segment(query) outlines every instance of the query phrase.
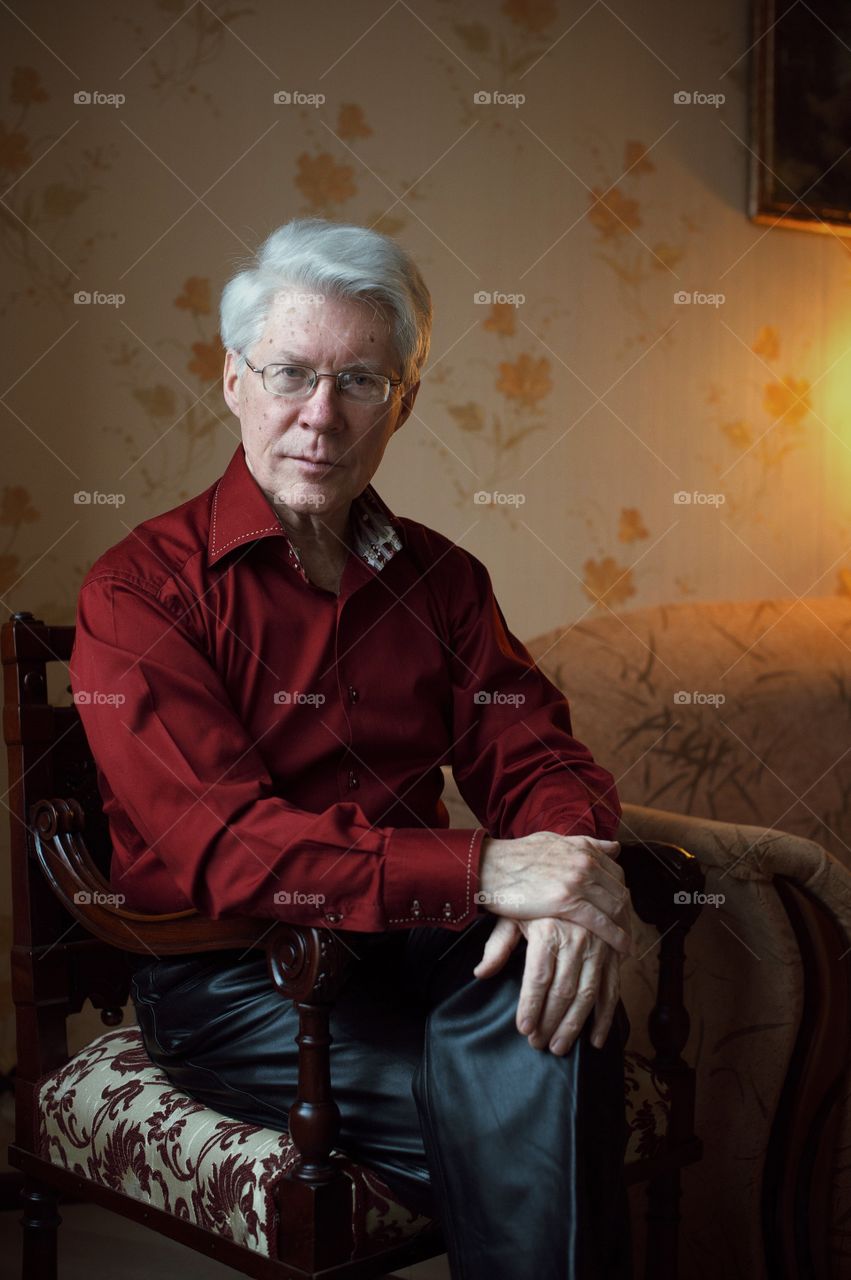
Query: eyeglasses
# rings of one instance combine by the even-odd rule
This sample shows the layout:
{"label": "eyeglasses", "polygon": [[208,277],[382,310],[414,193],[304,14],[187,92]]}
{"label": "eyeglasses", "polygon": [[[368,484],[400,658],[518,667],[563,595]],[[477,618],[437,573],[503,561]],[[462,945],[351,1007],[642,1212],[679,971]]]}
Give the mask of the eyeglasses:
{"label": "eyeglasses", "polygon": [[371,405],[385,403],[388,399],[391,387],[401,385],[401,379],[393,380],[379,374],[362,371],[344,371],[334,374],[321,374],[308,366],[278,363],[268,364],[261,369],[256,368],[246,359],[246,363],[251,372],[260,373],[264,389],[272,395],[286,397],[303,397],[311,394],[319,378],[326,377],[334,378],[337,391],[342,397],[353,402]]}

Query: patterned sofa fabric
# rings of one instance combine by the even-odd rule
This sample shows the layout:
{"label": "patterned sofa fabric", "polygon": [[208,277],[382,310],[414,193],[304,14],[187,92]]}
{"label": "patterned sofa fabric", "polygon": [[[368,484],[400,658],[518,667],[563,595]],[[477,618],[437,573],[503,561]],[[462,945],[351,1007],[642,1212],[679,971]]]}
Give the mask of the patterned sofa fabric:
{"label": "patterned sofa fabric", "polygon": [[526,642],[533,659],[568,697],[574,733],[615,776],[622,801],[691,815],[778,828],[816,841],[851,867],[851,597],[835,596],[819,598],[679,603],[591,616]]}

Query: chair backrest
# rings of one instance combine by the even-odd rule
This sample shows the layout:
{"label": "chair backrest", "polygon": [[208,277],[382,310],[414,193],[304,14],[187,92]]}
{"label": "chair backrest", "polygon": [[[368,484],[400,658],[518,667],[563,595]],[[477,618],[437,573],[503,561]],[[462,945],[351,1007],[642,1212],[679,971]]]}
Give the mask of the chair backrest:
{"label": "chair backrest", "polygon": [[74,626],[48,626],[27,613],[16,613],[2,628],[0,643],[4,673],[4,734],[9,760],[13,937],[11,960],[13,997],[16,1005],[18,1060],[16,1070],[17,1144],[33,1149],[34,1133],[19,1130],[33,1126],[33,1108],[21,1104],[21,1094],[31,1096],[38,1077],[64,1064],[69,1058],[65,1020],[89,999],[107,1025],[119,1024],[128,995],[130,971],[126,954],[94,937],[63,907],[36,859],[30,820],[34,804],[52,796],[78,801],[84,813],[87,849],[103,875],[108,878],[110,853],[109,831],[97,785],[97,770],[75,705],[50,705],[47,674],[51,663],[67,664],[73,648]]}

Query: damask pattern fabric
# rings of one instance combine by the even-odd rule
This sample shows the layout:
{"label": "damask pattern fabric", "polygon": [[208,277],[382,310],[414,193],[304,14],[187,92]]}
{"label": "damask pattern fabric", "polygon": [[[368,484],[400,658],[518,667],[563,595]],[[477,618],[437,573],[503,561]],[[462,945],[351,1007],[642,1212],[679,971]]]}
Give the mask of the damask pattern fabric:
{"label": "damask pattern fabric", "polygon": [[[39,1085],[40,1119],[39,1154],[54,1164],[201,1226],[256,1252],[277,1257],[276,1187],[298,1159],[289,1134],[225,1117],[173,1087],[167,1076],[149,1060],[138,1026],[104,1032]],[[420,1234],[432,1220],[405,1208],[377,1174],[336,1151],[335,1156],[352,1184],[353,1219],[359,1254],[376,1250]],[[633,1055],[626,1065],[626,1096],[630,1135],[627,1158],[631,1161],[652,1156],[662,1144],[669,1111],[667,1093],[641,1055]]]}
{"label": "damask pattern fabric", "polygon": [[[295,1163],[298,1155],[288,1134],[225,1117],[177,1089],[147,1055],[138,1026],[104,1032],[42,1083],[39,1092],[40,1129],[39,1154],[54,1164],[201,1226],[256,1252],[277,1257],[275,1189]],[[431,1220],[404,1208],[377,1174],[335,1153],[352,1185],[353,1218],[360,1252],[382,1248],[419,1234]]]}

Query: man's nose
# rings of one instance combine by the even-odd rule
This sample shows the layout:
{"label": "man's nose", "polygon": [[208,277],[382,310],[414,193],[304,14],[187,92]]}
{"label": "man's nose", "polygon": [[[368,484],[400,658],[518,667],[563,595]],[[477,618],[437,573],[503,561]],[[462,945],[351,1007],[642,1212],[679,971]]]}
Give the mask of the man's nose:
{"label": "man's nose", "polygon": [[311,393],[301,401],[299,417],[301,421],[316,426],[334,426],[341,420],[342,414],[341,398],[336,388],[335,380],[330,377],[319,377]]}

